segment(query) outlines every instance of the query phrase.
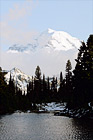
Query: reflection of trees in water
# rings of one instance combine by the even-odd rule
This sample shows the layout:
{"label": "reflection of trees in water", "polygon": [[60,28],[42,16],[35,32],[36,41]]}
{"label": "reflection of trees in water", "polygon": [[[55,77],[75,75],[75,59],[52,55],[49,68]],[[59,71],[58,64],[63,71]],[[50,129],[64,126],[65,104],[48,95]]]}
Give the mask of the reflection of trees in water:
{"label": "reflection of trees in water", "polygon": [[79,140],[93,140],[93,120],[83,119],[73,119],[71,120],[72,122],[72,126],[73,130],[72,130],[74,133],[73,138]]}

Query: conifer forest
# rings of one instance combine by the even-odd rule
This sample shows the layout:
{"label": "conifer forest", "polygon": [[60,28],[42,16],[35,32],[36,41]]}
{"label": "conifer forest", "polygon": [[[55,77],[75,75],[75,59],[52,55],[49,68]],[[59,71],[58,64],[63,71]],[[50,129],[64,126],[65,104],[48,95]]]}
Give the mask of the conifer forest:
{"label": "conifer forest", "polygon": [[63,78],[62,70],[60,73],[60,79],[57,79],[57,77],[51,77],[53,78],[47,77],[43,74],[43,76],[39,65],[36,68],[35,74],[34,78],[32,75],[32,79],[27,86],[27,93],[21,93],[23,92],[19,89],[18,88],[16,84],[16,87],[10,73],[10,78],[8,86],[6,82],[5,83],[4,75],[7,73],[3,71],[1,67],[0,68],[0,114],[12,113],[13,112],[17,110],[21,110],[24,111],[29,109],[33,111],[34,110],[36,110],[36,105],[34,104],[38,103],[59,102],[66,102],[69,109],[73,109],[82,107],[83,106],[88,106],[86,105],[90,102],[93,103],[93,35],[90,35],[86,43],[84,42],[82,42],[82,44],[79,50],[78,51],[77,59],[75,59],[76,63],[74,70],[72,72],[72,66],[70,60],[67,61],[65,69],[65,78]]}

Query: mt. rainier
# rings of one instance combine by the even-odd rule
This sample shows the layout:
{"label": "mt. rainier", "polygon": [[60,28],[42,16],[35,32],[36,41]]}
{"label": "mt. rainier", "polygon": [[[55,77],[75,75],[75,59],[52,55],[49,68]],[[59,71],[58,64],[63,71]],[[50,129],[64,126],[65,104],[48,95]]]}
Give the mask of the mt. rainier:
{"label": "mt. rainier", "polygon": [[62,31],[57,31],[50,29],[49,29],[45,31],[40,34],[37,38],[33,40],[34,41],[25,45],[14,44],[13,46],[9,47],[9,50],[7,51],[12,52],[28,52],[32,51],[31,52],[40,50],[41,49],[46,49],[47,52],[47,50],[50,51],[56,50],[58,51],[62,51],[60,50],[67,51],[72,49],[76,49],[74,48],[78,49],[80,47],[81,43],[82,42],[78,39],[73,37],[67,33]]}
{"label": "mt. rainier", "polygon": [[64,77],[65,75],[65,69],[67,60],[70,59],[72,66],[73,69],[75,66],[75,59],[77,58],[78,50],[79,49],[81,45],[81,41],[78,39],[73,37],[67,33],[62,31],[56,31],[51,29],[47,29],[47,30],[43,32],[33,39],[33,41],[27,43],[26,45],[22,44],[15,44],[8,49],[8,51],[3,54],[2,65],[3,69],[7,69],[9,70],[13,68],[14,67],[16,67],[20,69],[26,73],[27,74],[32,76],[32,75],[34,76],[37,65],[39,65],[41,69],[41,73],[43,74],[44,72],[45,76],[50,76],[59,75],[59,74],[62,70]]}

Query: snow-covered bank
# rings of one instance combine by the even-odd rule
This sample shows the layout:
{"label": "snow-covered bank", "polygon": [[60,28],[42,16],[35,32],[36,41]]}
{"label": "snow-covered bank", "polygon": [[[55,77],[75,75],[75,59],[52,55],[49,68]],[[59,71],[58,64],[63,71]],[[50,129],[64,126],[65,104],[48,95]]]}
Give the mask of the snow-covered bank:
{"label": "snow-covered bank", "polygon": [[53,113],[55,114],[53,115],[60,116],[65,116],[75,118],[79,118],[77,119],[84,118],[88,118],[93,119],[93,112],[92,108],[82,108],[84,107],[76,109],[68,110],[70,109],[65,109],[61,111]]}
{"label": "snow-covered bank", "polygon": [[[50,103],[45,103],[39,104],[35,104],[35,109],[31,110],[24,111],[25,113],[54,113],[55,116],[66,116],[72,118],[82,119],[83,118],[88,119],[86,118],[90,119],[93,119],[93,110],[91,106],[90,108],[90,106],[86,108],[84,107],[76,109],[70,109],[66,108],[66,103],[60,103],[52,102]],[[17,110],[15,113],[22,113],[23,111]]]}
{"label": "snow-covered bank", "polygon": [[23,113],[21,112],[28,113],[50,113],[51,112],[52,113],[57,112],[61,111],[60,112],[66,108],[66,103],[62,103],[50,102],[52,103],[47,103],[37,104],[33,104],[32,102],[32,108],[28,110],[16,110],[15,113]]}
{"label": "snow-covered bank", "polygon": [[36,104],[36,105],[40,113],[40,111],[43,112],[41,111],[50,112],[61,111],[65,109],[66,105],[66,103],[62,103],[50,102],[52,103],[48,103]]}

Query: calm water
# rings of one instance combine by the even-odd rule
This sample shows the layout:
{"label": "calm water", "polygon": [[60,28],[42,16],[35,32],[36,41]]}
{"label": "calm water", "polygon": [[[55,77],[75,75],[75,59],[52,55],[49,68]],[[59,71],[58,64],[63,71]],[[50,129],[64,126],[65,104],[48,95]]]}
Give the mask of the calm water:
{"label": "calm water", "polygon": [[13,113],[15,114],[2,116],[0,118],[0,140],[93,140],[93,122],[91,121],[84,121],[76,120],[71,118],[59,116],[54,116],[52,113],[48,114],[47,113],[43,114],[27,113]]}

